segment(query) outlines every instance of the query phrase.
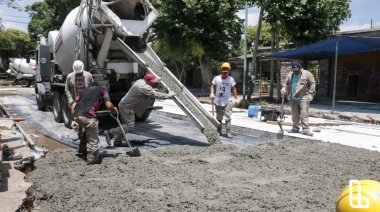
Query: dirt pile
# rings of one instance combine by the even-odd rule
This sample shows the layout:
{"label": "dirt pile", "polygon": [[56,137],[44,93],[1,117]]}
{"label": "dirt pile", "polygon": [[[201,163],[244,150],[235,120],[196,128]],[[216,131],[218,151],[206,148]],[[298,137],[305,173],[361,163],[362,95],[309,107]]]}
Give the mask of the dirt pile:
{"label": "dirt pile", "polygon": [[32,175],[33,186],[29,190],[35,197],[38,206],[41,211],[263,211],[334,211],[337,198],[341,190],[348,184],[350,179],[365,179],[380,180],[380,155],[376,152],[340,145],[307,140],[287,138],[281,141],[272,141],[242,149],[229,145],[216,145],[208,147],[178,146],[167,148],[158,148],[144,153],[141,157],[131,158],[122,153],[109,152],[105,154],[102,164],[89,166],[71,150],[50,151],[45,159],[38,160],[35,164],[37,168]]}

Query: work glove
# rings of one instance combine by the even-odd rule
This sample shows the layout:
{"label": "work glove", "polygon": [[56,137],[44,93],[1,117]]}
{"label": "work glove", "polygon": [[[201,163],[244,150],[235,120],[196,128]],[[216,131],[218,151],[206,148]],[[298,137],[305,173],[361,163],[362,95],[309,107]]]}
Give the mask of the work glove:
{"label": "work glove", "polygon": [[118,110],[115,106],[114,109],[111,113],[113,114],[117,114]]}
{"label": "work glove", "polygon": [[75,121],[72,121],[71,125],[72,129],[73,129],[78,132],[79,128],[79,124]]}
{"label": "work glove", "polygon": [[281,95],[284,95],[285,93],[285,88],[284,86],[281,90]]}
{"label": "work glove", "polygon": [[313,99],[313,95],[308,95],[308,100],[310,103]]}
{"label": "work glove", "polygon": [[214,93],[211,93],[210,96],[211,99],[214,99],[215,97]]}
{"label": "work glove", "polygon": [[175,96],[176,95],[174,91],[169,91],[168,95],[169,97],[170,98]]}
{"label": "work glove", "polygon": [[235,107],[239,105],[239,100],[238,99],[234,99],[232,100],[234,107],[235,105]]}

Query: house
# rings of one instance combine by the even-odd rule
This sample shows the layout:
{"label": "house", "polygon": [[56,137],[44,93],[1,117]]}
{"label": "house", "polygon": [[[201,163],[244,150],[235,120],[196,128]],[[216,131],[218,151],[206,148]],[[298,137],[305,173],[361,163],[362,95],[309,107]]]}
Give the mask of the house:
{"label": "house", "polygon": [[335,34],[339,41],[338,50],[339,57],[335,58],[336,38],[334,38],[309,45],[271,55],[280,59],[281,64],[282,82],[290,70],[290,63],[289,59],[299,59],[306,69],[310,62],[316,62],[318,65],[318,73],[316,77],[317,83],[317,97],[335,97],[342,100],[380,102],[380,28],[353,31],[347,32],[342,32]]}

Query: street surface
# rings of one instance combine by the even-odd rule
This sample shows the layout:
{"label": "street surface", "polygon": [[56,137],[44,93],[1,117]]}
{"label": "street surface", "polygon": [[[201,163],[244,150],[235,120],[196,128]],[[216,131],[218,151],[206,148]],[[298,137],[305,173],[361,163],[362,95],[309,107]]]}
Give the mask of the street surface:
{"label": "street surface", "polygon": [[[88,166],[84,157],[76,155],[74,149],[64,150],[58,149],[49,151],[45,158],[37,160],[34,164],[37,168],[32,172],[31,181],[32,185],[28,190],[29,199],[35,198],[36,211],[123,211],[127,210],[142,211],[258,211],[264,212],[281,211],[327,211],[334,211],[338,195],[348,184],[350,180],[370,179],[380,181],[380,156],[377,151],[370,151],[366,149],[378,150],[378,144],[373,139],[379,131],[378,125],[353,123],[310,118],[312,124],[328,124],[334,126],[319,126],[323,130],[313,136],[322,142],[300,134],[290,137],[286,132],[283,139],[277,139],[278,125],[260,122],[258,118],[248,118],[246,110],[235,109],[232,118],[234,139],[222,138],[223,145],[208,145],[204,136],[181,112],[171,100],[156,101],[156,105],[162,105],[164,109],[154,111],[146,122],[138,123],[133,133],[128,133],[128,138],[143,152],[141,157],[127,157],[124,148],[114,149],[106,147],[103,129],[116,126],[113,120],[101,125],[100,140],[104,152],[102,164]],[[38,112],[33,92],[4,97],[1,93],[15,94],[20,91],[25,91],[18,88],[0,88],[0,102],[20,117],[24,116],[28,124],[42,133],[40,138],[48,136],[75,146],[76,133],[53,120],[53,115],[51,111]],[[292,119],[288,116],[284,123],[284,129],[291,129],[287,124]],[[346,145],[336,143],[363,145],[364,148],[356,148]],[[206,110],[211,111],[211,105],[204,104]]]}

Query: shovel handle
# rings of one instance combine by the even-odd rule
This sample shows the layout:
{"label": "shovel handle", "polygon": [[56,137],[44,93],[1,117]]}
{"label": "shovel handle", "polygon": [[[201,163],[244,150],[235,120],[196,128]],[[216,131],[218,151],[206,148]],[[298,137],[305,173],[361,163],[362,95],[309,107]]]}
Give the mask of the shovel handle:
{"label": "shovel handle", "polygon": [[119,127],[122,132],[125,139],[129,148],[132,149],[131,145],[122,126],[119,120],[119,112],[117,109],[116,118],[110,111],[109,113],[113,119],[114,118],[117,122]]}
{"label": "shovel handle", "polygon": [[285,120],[284,113],[284,94],[280,95],[282,96],[282,101],[280,109],[280,120],[281,122]]}

